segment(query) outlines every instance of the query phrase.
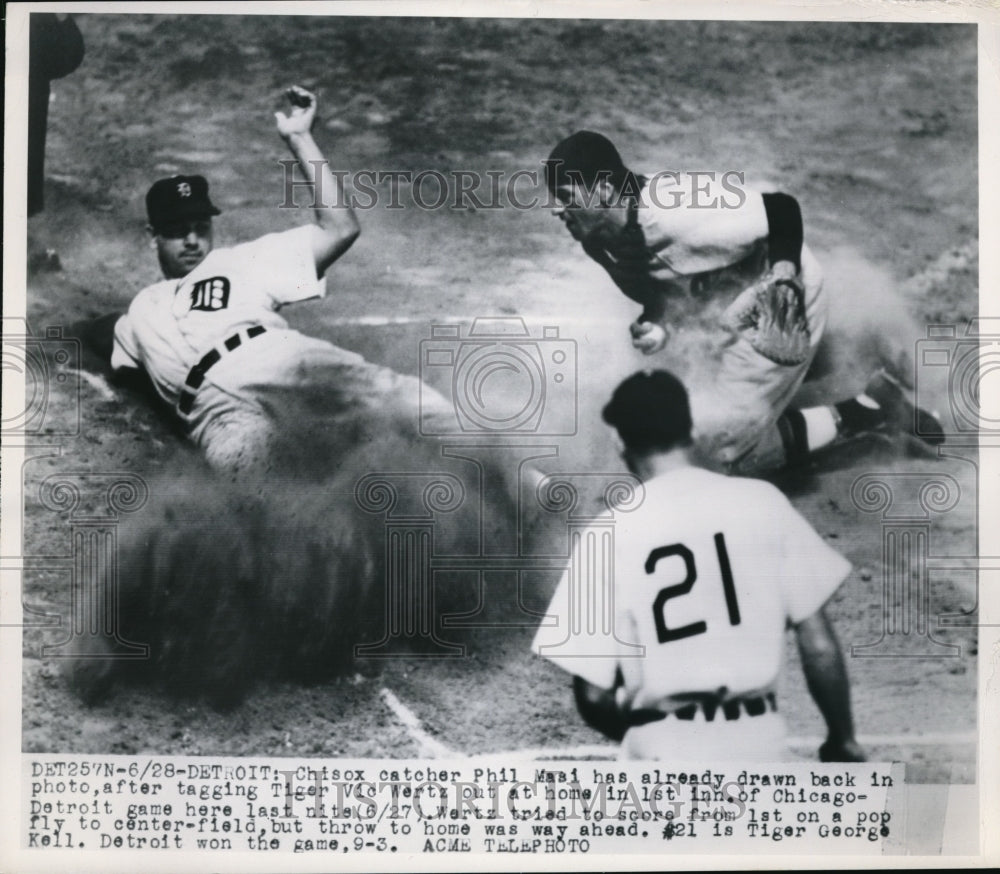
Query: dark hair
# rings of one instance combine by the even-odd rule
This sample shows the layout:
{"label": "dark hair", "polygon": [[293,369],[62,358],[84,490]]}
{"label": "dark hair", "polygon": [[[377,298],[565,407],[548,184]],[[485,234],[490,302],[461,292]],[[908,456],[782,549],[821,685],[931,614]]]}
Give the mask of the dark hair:
{"label": "dark hair", "polygon": [[615,428],[627,448],[643,452],[664,451],[690,445],[692,424],[687,391],[679,379],[665,370],[646,370],[634,374],[623,381],[615,390],[602,415],[605,422]]}
{"label": "dark hair", "polygon": [[595,132],[583,130],[575,133],[559,142],[545,162],[546,184],[553,195],[557,188],[575,183],[583,185],[592,190],[601,179],[609,181],[617,192],[621,192],[627,188],[636,196],[641,188],[636,176],[625,166],[617,149],[607,137]]}

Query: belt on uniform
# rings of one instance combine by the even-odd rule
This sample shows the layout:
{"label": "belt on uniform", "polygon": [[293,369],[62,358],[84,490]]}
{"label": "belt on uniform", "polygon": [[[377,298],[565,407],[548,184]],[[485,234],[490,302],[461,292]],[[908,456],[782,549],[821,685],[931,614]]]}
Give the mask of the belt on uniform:
{"label": "belt on uniform", "polygon": [[706,721],[713,722],[717,713],[721,709],[726,721],[738,720],[744,712],[751,717],[760,716],[769,711],[776,712],[777,708],[774,692],[759,697],[738,699],[722,702],[711,701],[691,703],[669,713],[653,708],[642,708],[631,711],[627,718],[630,726],[635,727],[664,719],[672,715],[678,719],[688,721],[693,720],[699,711],[703,712]]}
{"label": "belt on uniform", "polygon": [[[222,354],[217,348],[213,348],[201,358],[199,362],[191,368],[185,381],[185,388],[181,392],[177,407],[181,414],[187,415],[193,407],[196,393],[203,383],[207,373],[221,358]],[[243,339],[239,332],[226,339],[223,344],[227,351],[233,351],[242,345]],[[258,325],[247,329],[245,333],[248,341],[266,332],[265,327]]]}

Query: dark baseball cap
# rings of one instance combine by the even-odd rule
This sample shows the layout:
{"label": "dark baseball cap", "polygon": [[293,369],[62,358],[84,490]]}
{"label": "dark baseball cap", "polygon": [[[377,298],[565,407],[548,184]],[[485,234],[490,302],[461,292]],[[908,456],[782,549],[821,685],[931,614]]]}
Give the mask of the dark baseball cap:
{"label": "dark baseball cap", "polygon": [[152,185],[146,196],[146,206],[149,223],[155,227],[170,221],[219,215],[220,211],[210,201],[208,191],[208,181],[201,175],[178,175],[172,177],[158,180]]}
{"label": "dark baseball cap", "polygon": [[640,451],[665,450],[690,444],[692,424],[688,394],[682,382],[674,375],[664,370],[646,370],[634,374],[626,379],[617,387],[602,414],[604,421],[616,429],[626,447]]}
{"label": "dark baseball cap", "polygon": [[552,151],[545,163],[546,180],[549,190],[553,192],[559,187],[568,185],[576,181],[592,187],[603,175],[619,190],[629,174],[617,149],[611,141],[602,134],[585,130],[581,130],[560,141]]}

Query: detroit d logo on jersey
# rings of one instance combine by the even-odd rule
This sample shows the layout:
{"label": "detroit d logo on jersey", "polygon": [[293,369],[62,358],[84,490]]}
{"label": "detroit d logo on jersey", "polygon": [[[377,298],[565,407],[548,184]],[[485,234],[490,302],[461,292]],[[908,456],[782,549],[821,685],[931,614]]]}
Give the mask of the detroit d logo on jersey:
{"label": "detroit d logo on jersey", "polygon": [[191,292],[191,302],[190,311],[216,311],[226,309],[228,305],[230,286],[228,278],[221,276],[200,280],[193,285]]}

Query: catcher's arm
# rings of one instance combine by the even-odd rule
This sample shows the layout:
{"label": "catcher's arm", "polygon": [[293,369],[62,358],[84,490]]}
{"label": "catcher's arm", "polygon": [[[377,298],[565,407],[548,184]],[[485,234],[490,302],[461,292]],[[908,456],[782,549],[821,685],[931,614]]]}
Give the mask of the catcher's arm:
{"label": "catcher's arm", "polygon": [[855,739],[850,697],[850,688],[841,648],[823,608],[820,608],[811,616],[794,626],[803,670],[809,691],[825,720],[828,732],[826,740],[819,750],[820,761],[866,762],[865,753]]}
{"label": "catcher's arm", "polygon": [[[748,288],[734,300],[723,316],[723,325],[732,331],[738,333],[757,328],[762,310],[773,306],[773,301],[767,300],[766,289],[776,283],[784,283],[800,291],[804,309],[804,295],[799,277],[804,236],[802,216],[798,202],[794,197],[779,192],[761,194],[767,221],[767,239],[769,272],[763,279]],[[768,351],[757,349],[767,356]]]}
{"label": "catcher's arm", "polygon": [[316,263],[317,277],[321,278],[330,265],[349,249],[361,232],[353,208],[346,202],[341,181],[330,172],[329,165],[312,136],[311,130],[314,122],[317,103],[316,96],[299,85],[287,89],[286,95],[291,105],[289,114],[275,113],[278,132],[287,144],[307,182],[313,185],[316,223],[321,233],[314,234],[313,251]]}
{"label": "catcher's arm", "polygon": [[796,276],[801,269],[801,255],[804,239],[804,230],[800,206],[795,198],[790,195],[779,192],[762,194],[768,227],[768,260],[771,265],[776,267],[780,261],[790,261]]}

